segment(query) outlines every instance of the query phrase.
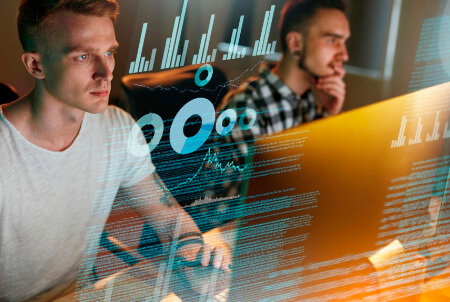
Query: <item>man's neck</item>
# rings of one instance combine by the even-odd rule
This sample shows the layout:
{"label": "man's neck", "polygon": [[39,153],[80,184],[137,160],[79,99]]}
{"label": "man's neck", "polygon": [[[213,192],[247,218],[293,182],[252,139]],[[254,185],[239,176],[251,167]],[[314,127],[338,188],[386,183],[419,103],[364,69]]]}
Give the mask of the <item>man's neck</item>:
{"label": "man's neck", "polygon": [[5,116],[25,138],[32,143],[41,147],[53,151],[62,151],[70,147],[79,133],[85,112],[69,106],[54,98],[45,90],[36,85],[31,92],[22,98],[4,107],[3,112]]}
{"label": "man's neck", "polygon": [[301,95],[311,88],[311,84],[312,80],[311,76],[305,71],[299,68],[296,62],[287,56],[283,56],[279,63],[276,67],[274,71],[287,86],[297,95]]}

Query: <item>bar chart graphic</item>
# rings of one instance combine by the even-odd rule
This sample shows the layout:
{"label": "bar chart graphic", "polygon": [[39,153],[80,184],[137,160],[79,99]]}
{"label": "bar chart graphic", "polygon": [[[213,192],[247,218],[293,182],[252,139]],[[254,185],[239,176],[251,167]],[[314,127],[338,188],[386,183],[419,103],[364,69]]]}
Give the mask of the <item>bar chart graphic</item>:
{"label": "bar chart graphic", "polygon": [[[193,56],[191,60],[186,57],[189,45],[189,40],[180,41],[186,17],[187,8],[189,0],[184,0],[182,7],[181,14],[175,17],[171,36],[166,38],[165,42],[164,51],[161,56],[157,56],[161,61],[160,70],[185,66],[187,61],[193,64],[202,64],[215,62],[218,55],[218,50],[225,53],[221,57],[223,61],[244,58],[247,56],[257,56],[275,53],[276,41],[269,43],[268,42],[275,10],[275,5],[271,6],[270,10],[265,11],[265,15],[259,39],[255,41],[254,48],[240,45],[242,28],[244,24],[244,15],[241,15],[237,27],[233,29],[231,39],[227,45],[225,50],[220,47],[220,42],[218,48],[211,47],[211,39],[216,15],[212,14],[209,21],[209,26],[206,32],[202,34],[198,50]],[[136,59],[130,63],[129,70],[129,74],[153,71],[157,54],[157,49],[153,48],[149,56],[143,56],[143,50],[146,37],[150,31],[148,23],[143,23],[140,36],[136,57]]]}
{"label": "bar chart graphic", "polygon": [[407,122],[407,118],[404,116],[403,115],[398,138],[397,140],[393,140],[391,144],[391,148],[394,148],[404,146],[404,145],[406,138],[404,134],[405,134],[405,131]]}
{"label": "bar chart graphic", "polygon": [[153,49],[149,61],[145,61],[145,57],[142,57],[142,52],[146,34],[147,30],[148,23],[144,23],[142,28],[140,40],[137,54],[136,59],[135,61],[131,62],[130,66],[129,71],[130,74],[140,72],[145,72],[153,70],[154,63],[157,50],[156,48]]}
{"label": "bar chart graphic", "polygon": [[271,43],[267,44],[269,36],[273,18],[275,7],[275,5],[272,5],[270,11],[266,11],[264,20],[260,36],[260,39],[255,41],[254,47],[253,50],[253,56],[257,56],[262,55],[273,53],[275,51],[276,41],[274,41]]}
{"label": "bar chart graphic", "polygon": [[223,61],[227,60],[246,57],[247,52],[247,48],[243,48],[239,50],[238,49],[241,32],[244,19],[244,16],[241,16],[240,19],[239,23],[238,28],[233,29],[232,34],[231,40],[229,44],[228,54],[227,52],[223,56]]}
{"label": "bar chart graphic", "polygon": [[449,124],[450,123],[446,122],[445,127],[444,133],[444,137],[445,139],[450,137],[450,133]]}
{"label": "bar chart graphic", "polygon": [[439,134],[438,132],[440,123],[438,119],[439,119],[439,115],[440,111],[437,111],[437,112],[433,129],[432,134],[427,134],[426,142],[427,141],[434,141],[439,139]]}
{"label": "bar chart graphic", "polygon": [[[446,139],[450,138],[450,121],[448,118],[448,114],[447,110],[440,110],[434,111],[430,112],[422,113],[421,116],[410,116],[412,117],[403,116],[401,121],[399,133],[397,139],[391,141],[391,148],[396,148],[405,146],[406,135],[408,138],[408,145],[414,145],[423,143],[424,141],[430,143],[437,141],[440,139]],[[447,120],[442,130],[441,125],[445,119]],[[408,131],[405,136],[407,123],[409,126]],[[414,121],[417,121],[417,125],[414,129]],[[425,132],[426,134],[425,141],[423,135]]]}
{"label": "bar chart graphic", "polygon": [[199,52],[193,56],[193,59],[192,64],[196,64],[214,62],[216,57],[217,49],[213,49],[212,54],[208,55],[207,54],[209,46],[212,28],[214,23],[215,15],[211,15],[208,31],[206,34],[202,34],[201,43],[200,42]]}
{"label": "bar chart graphic", "polygon": [[422,141],[421,137],[420,139],[421,133],[423,126],[421,122],[422,118],[420,117],[418,121],[417,129],[416,131],[415,138],[413,139],[410,138],[409,141],[409,145],[416,144],[418,144],[422,142]]}
{"label": "bar chart graphic", "polygon": [[184,41],[183,51],[182,54],[177,54],[178,51],[181,33],[184,23],[188,1],[189,0],[184,0],[181,16],[176,16],[173,28],[171,37],[166,39],[166,43],[162,60],[161,69],[171,68],[176,67],[184,66],[185,64],[186,53],[188,48],[189,41],[187,40]]}

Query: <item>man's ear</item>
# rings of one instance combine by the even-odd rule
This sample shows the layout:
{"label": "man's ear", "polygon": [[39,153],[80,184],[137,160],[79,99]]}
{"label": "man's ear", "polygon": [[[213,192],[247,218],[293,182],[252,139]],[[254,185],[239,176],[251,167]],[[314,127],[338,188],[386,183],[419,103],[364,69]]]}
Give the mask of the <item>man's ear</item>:
{"label": "man's ear", "polygon": [[288,52],[291,56],[296,57],[300,55],[303,48],[303,42],[304,44],[303,36],[300,32],[290,31],[286,36],[286,42],[288,50]]}
{"label": "man's ear", "polygon": [[41,79],[45,78],[45,77],[42,66],[41,59],[41,55],[37,53],[31,52],[26,52],[22,54],[22,61],[30,75],[37,79]]}

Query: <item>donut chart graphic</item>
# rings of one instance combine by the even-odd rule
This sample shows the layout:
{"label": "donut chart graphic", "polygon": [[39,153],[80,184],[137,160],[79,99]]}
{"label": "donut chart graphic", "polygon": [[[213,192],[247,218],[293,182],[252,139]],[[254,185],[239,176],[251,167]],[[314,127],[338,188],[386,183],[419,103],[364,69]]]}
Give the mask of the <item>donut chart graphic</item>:
{"label": "donut chart graphic", "polygon": [[[170,142],[173,149],[180,154],[188,154],[194,152],[203,145],[208,138],[215,124],[215,110],[213,105],[207,98],[196,98],[187,103],[177,114],[172,124],[170,131]],[[199,115],[202,121],[201,127],[197,134],[191,137],[186,137],[183,130],[188,119],[195,115]]]}
{"label": "donut chart graphic", "polygon": [[[220,135],[222,136],[228,134],[234,127],[236,123],[237,119],[237,114],[235,110],[231,109],[227,109],[221,113],[216,122],[216,132]],[[224,127],[223,125],[223,121],[228,118],[230,121],[228,125],[229,126]]]}
{"label": "donut chart graphic", "polygon": [[[257,116],[257,112],[253,109],[251,108],[247,108],[243,113],[240,119],[239,123],[239,127],[244,131],[249,129],[253,126],[256,121]],[[245,120],[249,115],[250,116],[250,120],[246,125]]]}
{"label": "donut chart graphic", "polygon": [[[195,83],[198,87],[202,87],[209,83],[213,75],[213,70],[212,66],[208,64],[204,64],[204,65],[200,67],[197,71],[195,75]],[[202,80],[200,78],[201,72],[205,70],[208,73],[206,78]]]}
{"label": "donut chart graphic", "polygon": [[[149,113],[140,118],[133,126],[128,138],[128,146],[129,152],[133,155],[137,157],[141,157],[146,156],[158,145],[163,135],[164,125],[161,117],[157,114]],[[137,141],[142,128],[149,125],[153,126],[155,133],[153,139],[147,144],[141,144]]]}

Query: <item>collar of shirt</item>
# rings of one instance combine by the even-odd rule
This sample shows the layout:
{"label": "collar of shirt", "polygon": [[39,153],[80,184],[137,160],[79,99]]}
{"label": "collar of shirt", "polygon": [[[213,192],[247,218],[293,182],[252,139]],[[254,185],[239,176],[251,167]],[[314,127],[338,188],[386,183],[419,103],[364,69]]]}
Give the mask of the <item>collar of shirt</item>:
{"label": "collar of shirt", "polygon": [[303,95],[297,95],[272,71],[276,65],[276,63],[262,63],[259,68],[260,76],[265,79],[268,85],[272,86],[275,90],[279,92],[280,95],[288,99],[293,99],[298,101],[299,100],[307,98],[311,91],[310,89],[303,93]]}

